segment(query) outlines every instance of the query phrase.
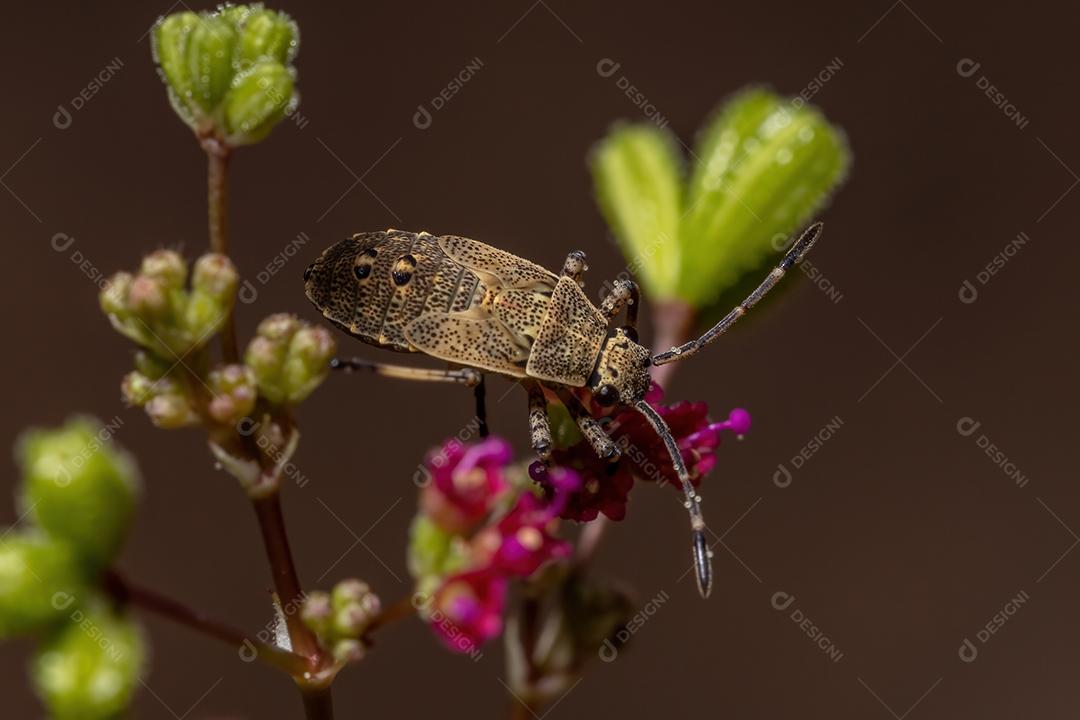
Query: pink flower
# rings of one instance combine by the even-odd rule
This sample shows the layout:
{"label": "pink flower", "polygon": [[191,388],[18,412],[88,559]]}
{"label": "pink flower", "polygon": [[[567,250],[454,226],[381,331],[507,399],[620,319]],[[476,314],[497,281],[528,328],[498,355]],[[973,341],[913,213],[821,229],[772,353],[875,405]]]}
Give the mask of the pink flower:
{"label": "pink flower", "polygon": [[568,557],[571,553],[571,544],[552,535],[560,515],[566,509],[568,498],[581,487],[581,481],[575,472],[556,467],[549,474],[550,485],[553,489],[551,498],[541,497],[527,491],[520,495],[515,506],[496,524],[495,529],[499,537],[499,544],[492,557],[492,566],[501,572],[518,577],[528,577],[547,561]]}
{"label": "pink flower", "polygon": [[[490,439],[469,445],[450,442],[426,459],[431,479],[420,495],[422,512],[446,533],[467,539],[469,551],[464,557],[465,567],[440,579],[426,615],[429,623],[449,649],[467,653],[501,632],[506,592],[511,579],[528,577],[549,561],[569,557],[572,545],[554,535],[570,497],[582,484],[575,472],[556,468],[550,474],[549,491],[542,495],[525,488],[511,503],[505,502],[511,489],[504,472],[511,458],[510,446],[503,440]],[[495,509],[510,507],[493,517]]]}
{"label": "pink flower", "polygon": [[[665,446],[642,416],[633,409],[624,408],[604,417],[605,429],[624,451],[621,459],[613,464],[600,460],[585,439],[566,449],[555,449],[552,453],[552,464],[574,469],[585,478],[582,488],[569,498],[562,517],[579,521],[591,521],[601,513],[613,520],[622,520],[625,516],[629,493],[635,479],[666,483],[682,492]],[[719,446],[722,432],[728,430],[740,436],[749,430],[751,422],[750,414],[742,409],[731,410],[726,421],[712,422],[708,417],[708,408],[704,402],[681,401],[669,406],[661,404],[662,390],[654,383],[645,398],[665,420],[677,442],[695,487],[716,464],[715,452]],[[549,488],[548,471],[539,463],[534,463],[529,474],[545,488]],[[593,411],[601,414],[604,409],[594,404]]]}
{"label": "pink flower", "polygon": [[428,454],[424,464],[431,478],[421,493],[421,508],[434,522],[446,531],[465,534],[487,517],[495,503],[509,487],[503,470],[513,457],[511,447],[505,440],[490,438],[467,446],[455,440],[449,440],[438,450]]}
{"label": "pink flower", "polygon": [[447,577],[433,595],[428,621],[435,633],[450,650],[461,653],[472,652],[484,643],[500,634],[502,630],[502,617],[505,606],[508,580],[493,573],[484,569],[463,572]]}

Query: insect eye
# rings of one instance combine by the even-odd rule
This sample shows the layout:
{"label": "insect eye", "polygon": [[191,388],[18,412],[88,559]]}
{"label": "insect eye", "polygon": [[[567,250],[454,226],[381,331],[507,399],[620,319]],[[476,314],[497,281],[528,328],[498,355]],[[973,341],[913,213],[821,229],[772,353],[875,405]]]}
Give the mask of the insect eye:
{"label": "insect eye", "polygon": [[362,280],[366,278],[370,275],[371,269],[371,265],[365,264],[354,266],[354,275],[358,280]]}
{"label": "insect eye", "polygon": [[595,394],[595,397],[598,403],[602,406],[610,406],[615,404],[618,400],[618,392],[615,387],[609,384],[606,384],[601,386]]}

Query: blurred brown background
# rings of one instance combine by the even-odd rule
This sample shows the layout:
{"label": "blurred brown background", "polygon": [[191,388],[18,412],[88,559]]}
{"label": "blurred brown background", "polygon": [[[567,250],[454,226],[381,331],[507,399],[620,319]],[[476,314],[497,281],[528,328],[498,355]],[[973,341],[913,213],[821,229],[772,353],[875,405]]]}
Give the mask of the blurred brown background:
{"label": "blurred brown background", "polygon": [[[750,408],[756,424],[743,444],[727,443],[704,489],[710,525],[726,535],[716,558],[718,587],[707,603],[681,575],[687,550],[686,518],[660,489],[641,486],[599,556],[601,571],[634,584],[642,602],[662,591],[672,596],[614,663],[592,663],[583,681],[549,713],[550,718],[687,716],[836,718],[1075,717],[1080,698],[1079,624],[1080,506],[1072,443],[1077,208],[1076,34],[1080,11],[1063,3],[933,3],[923,0],[838,3],[512,2],[483,3],[274,3],[300,21],[301,124],[284,122],[265,144],[239,153],[234,163],[232,225],[237,263],[260,293],[238,316],[243,337],[264,314],[285,309],[316,320],[301,291],[301,270],[322,247],[352,231],[393,227],[473,236],[557,268],[569,248],[588,252],[592,290],[625,267],[594,205],[584,156],[613,120],[642,115],[614,81],[625,74],[687,142],[718,100],[750,81],[798,94],[838,58],[842,65],[811,99],[848,133],[856,158],[850,180],[823,216],[828,229],[811,261],[843,295],[835,303],[807,279],[678,374],[670,397],[703,398],[721,417],[732,405]],[[144,583],[254,631],[267,619],[269,578],[252,513],[231,478],[214,470],[200,433],[159,431],[120,402],[118,384],[132,351],[97,311],[96,286],[71,259],[76,250],[101,273],[134,267],[145,250],[168,245],[193,256],[205,249],[204,156],[168,106],[144,33],[169,6],[163,2],[22,4],[8,9],[3,50],[7,105],[0,154],[8,408],[0,429],[6,444],[27,424],[55,424],[75,410],[123,420],[117,440],[138,453],[146,481],[141,516],[121,566]],[[301,575],[308,586],[361,575],[388,601],[406,593],[403,539],[416,502],[411,473],[425,449],[462,426],[472,411],[467,393],[459,389],[335,376],[302,409],[299,466],[309,484],[286,489],[286,509]],[[369,659],[341,676],[335,695],[341,717],[505,717],[501,646],[493,644],[478,664],[444,652],[423,625],[411,621],[384,632]],[[154,664],[134,714],[140,718],[295,718],[300,706],[288,681],[212,642],[148,617]],[[26,642],[0,646],[5,717],[41,716],[24,682]],[[412,117],[476,57],[483,66],[422,131]],[[526,448],[523,392],[493,406],[493,427]],[[116,58],[123,65],[62,130],[53,115]],[[783,488],[773,481],[777,470],[836,418],[843,424]],[[1030,239],[985,286],[976,275],[1022,231]],[[311,240],[266,284],[255,278],[300,232]],[[797,609],[843,653],[834,662],[791,618]],[[984,434],[1029,481],[1021,487],[978,446]],[[1021,593],[1029,598],[985,644],[977,633]],[[1024,119],[1010,119],[979,86],[984,76]],[[603,58],[622,64],[615,78],[596,73]],[[64,253],[50,247],[56,232],[76,238]],[[979,290],[972,304],[957,296],[966,279]],[[956,431],[962,417],[982,423],[970,437]],[[344,342],[344,350],[375,359],[379,351]],[[979,651],[972,663],[959,657],[965,638]],[[964,59],[981,64],[969,78],[956,69]],[[2,517],[15,521],[14,504],[4,499]]]}

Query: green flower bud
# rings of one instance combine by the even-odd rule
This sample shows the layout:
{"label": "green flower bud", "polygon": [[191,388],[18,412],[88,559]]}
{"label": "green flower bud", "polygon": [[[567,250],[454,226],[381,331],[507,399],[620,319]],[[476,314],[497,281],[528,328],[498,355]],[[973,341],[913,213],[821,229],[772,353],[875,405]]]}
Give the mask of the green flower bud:
{"label": "green flower bud", "polygon": [[99,301],[102,309],[108,316],[123,316],[129,314],[129,309],[127,305],[127,299],[134,277],[128,272],[118,272],[108,279],[105,286],[99,294]]}
{"label": "green flower bud", "polygon": [[296,106],[298,100],[294,93],[294,74],[279,62],[272,60],[261,60],[235,78],[224,106],[224,123],[227,143],[236,146],[255,143],[263,139],[282,118]]}
{"label": "green flower bud", "polygon": [[156,27],[152,35],[153,55],[169,91],[170,99],[175,110],[188,125],[194,126],[196,121],[194,110],[194,86],[188,66],[187,53],[193,28],[200,22],[199,16],[192,12],[181,12],[163,19]]}
{"label": "green flower bud", "polygon": [[346,606],[363,604],[369,598],[375,598],[375,602],[378,602],[367,583],[357,579],[348,579],[340,582],[332,589],[331,598],[332,605],[335,610],[340,610]]}
{"label": "green flower bud", "polygon": [[361,635],[380,610],[382,604],[366,583],[355,579],[349,579],[338,583],[331,592],[332,625],[331,630],[334,637],[356,638]]}
{"label": "green flower bud", "polygon": [[131,406],[142,407],[154,396],[155,382],[136,370],[124,376],[121,384],[122,396],[125,402]]}
{"label": "green flower bud", "polygon": [[14,635],[38,631],[55,622],[63,615],[72,598],[81,596],[84,591],[83,574],[72,547],[40,533],[9,533],[0,544],[0,638],[6,638]]}
{"label": "green flower bud", "polygon": [[257,396],[254,373],[251,369],[243,365],[234,364],[213,370],[208,377],[208,383],[214,395],[208,406],[208,412],[215,420],[225,425],[234,425],[242,418],[249,415],[254,408]]}
{"label": "green flower bud", "polygon": [[283,370],[283,379],[288,391],[288,402],[293,404],[298,403],[310,395],[328,374],[330,360],[336,352],[336,344],[329,330],[321,326],[306,326],[296,332],[291,341],[289,351]]}
{"label": "green flower bud", "polygon": [[324,379],[328,371],[328,363],[336,348],[333,338],[325,328],[309,326],[286,314],[277,314],[269,317],[260,324],[256,336],[249,345],[245,354],[245,363],[254,371],[260,393],[271,402],[277,404],[295,404],[306,398]]}
{"label": "green flower bud", "polygon": [[291,65],[299,46],[297,25],[288,15],[254,6],[225,6],[212,13],[178,13],[162,20],[153,33],[153,55],[167,86],[171,103],[178,114],[202,138],[213,137],[233,147],[259,141],[296,105],[295,80]]}
{"label": "green flower bud", "polygon": [[16,454],[23,471],[22,503],[42,529],[52,536],[71,545],[82,559],[95,568],[105,567],[115,557],[128,533],[133,519],[138,483],[138,473],[133,457],[111,443],[112,430],[90,417],[71,418],[62,428],[30,430],[22,435],[17,446]]}
{"label": "green flower bud", "polygon": [[329,594],[322,591],[312,591],[307,595],[301,610],[301,620],[321,639],[329,639],[331,622],[333,615],[333,611]]}
{"label": "green flower bud", "polygon": [[164,250],[155,251],[144,257],[140,269],[140,275],[160,280],[167,289],[182,289],[186,281],[188,269],[185,261],[176,251]]}
{"label": "green flower bud", "polygon": [[162,394],[152,398],[145,404],[144,408],[149,418],[154,425],[163,429],[176,429],[199,424],[200,418],[188,399],[184,395],[176,394]]}
{"label": "green flower bud", "polygon": [[77,609],[71,614],[71,619],[40,649],[33,662],[31,674],[36,690],[54,720],[112,720],[122,715],[130,703],[144,665],[145,649],[141,630],[130,618],[117,616],[104,609],[101,603],[91,603],[92,607]]}
{"label": "green flower bud", "polygon": [[185,314],[184,326],[194,338],[207,338],[219,329],[234,306],[239,277],[235,267],[227,256],[210,252],[196,260],[192,275],[192,287]]}
{"label": "green flower bud", "polygon": [[357,662],[364,658],[364,646],[359,640],[353,639],[345,639],[339,641],[334,644],[332,652],[335,661],[342,663]]}
{"label": "green flower bud", "polygon": [[212,115],[220,104],[229,88],[234,72],[234,51],[237,41],[237,30],[226,18],[205,14],[191,30],[187,50],[187,64],[193,92],[192,98],[205,114]]}
{"label": "green flower bud", "polygon": [[464,539],[442,529],[423,514],[418,514],[414,519],[410,528],[407,562],[410,573],[422,588],[430,580],[440,578],[464,568],[469,560],[469,548]]}
{"label": "green flower bud", "polygon": [[175,361],[170,363],[150,353],[140,351],[135,354],[135,366],[137,370],[151,380],[161,380],[175,365]]}
{"label": "green flower bud", "polygon": [[295,22],[287,14],[263,9],[258,9],[251,12],[244,18],[239,47],[239,56],[242,64],[253,63],[262,59],[275,60],[283,65],[288,64],[295,56],[299,43],[298,39],[299,31]]}

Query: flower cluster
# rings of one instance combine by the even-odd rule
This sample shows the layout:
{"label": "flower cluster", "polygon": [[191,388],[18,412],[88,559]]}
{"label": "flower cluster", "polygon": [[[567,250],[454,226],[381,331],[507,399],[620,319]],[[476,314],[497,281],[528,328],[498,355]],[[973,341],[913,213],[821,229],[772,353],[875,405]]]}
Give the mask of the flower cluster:
{"label": "flower cluster", "polygon": [[4,530],[0,548],[0,638],[29,634],[37,636],[40,642],[30,675],[51,716],[60,720],[101,720],[117,717],[129,702],[137,683],[145,655],[141,631],[132,619],[111,607],[98,588],[103,570],[115,559],[131,526],[139,478],[133,459],[110,441],[116,427],[81,416],[56,429],[33,429],[22,435],[15,453],[23,474],[19,502],[29,520],[28,527]]}
{"label": "flower cluster", "polygon": [[217,11],[206,13],[182,12],[165,17],[153,30],[154,56],[168,89],[170,101],[178,115],[201,137],[214,137],[230,147],[258,142],[298,103],[292,62],[298,50],[298,29],[294,21],[283,13],[265,9],[259,5],[224,6]]}
{"label": "flower cluster", "polygon": [[[579,436],[574,443],[552,450],[551,461],[554,466],[572,469],[586,479],[581,489],[569,496],[560,517],[580,521],[591,521],[601,513],[613,520],[621,520],[625,517],[630,491],[636,479],[670,485],[681,492],[670,458],[662,441],[637,411],[624,408],[604,417],[605,429],[621,448],[622,456],[618,462],[612,463],[599,459],[588,442]],[[679,401],[672,405],[662,404],[662,389],[654,383],[645,398],[665,420],[677,442],[694,487],[716,465],[715,453],[720,444],[722,431],[729,431],[740,437],[750,429],[751,419],[747,410],[733,409],[725,421],[713,423],[708,416],[708,408],[704,402]],[[530,466],[530,475],[545,488],[549,496],[554,496],[558,489],[552,479],[552,470],[539,461]],[[605,410],[594,403],[592,410],[598,414]]]}
{"label": "flower cluster", "polygon": [[357,579],[350,579],[339,582],[330,593],[315,590],[309,594],[304,603],[301,616],[306,625],[315,633],[323,647],[329,648],[336,661],[340,663],[359,661],[364,656],[363,634],[381,610],[381,602],[367,584]]}
{"label": "flower cluster", "polygon": [[505,440],[490,438],[467,446],[452,440],[426,458],[423,470],[425,483],[421,493],[421,511],[412,525],[409,559],[410,569],[417,582],[416,606],[446,646],[458,652],[475,653],[480,645],[502,631],[502,619],[510,579],[530,577],[549,561],[570,556],[571,545],[554,534],[571,494],[580,488],[580,479],[575,472],[558,468],[551,472],[551,492],[547,497],[536,493],[518,467],[511,465],[512,452]]}

